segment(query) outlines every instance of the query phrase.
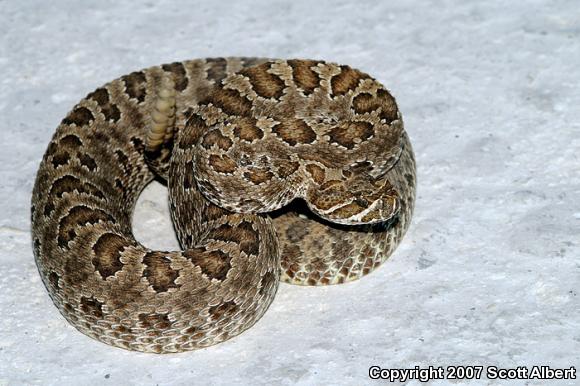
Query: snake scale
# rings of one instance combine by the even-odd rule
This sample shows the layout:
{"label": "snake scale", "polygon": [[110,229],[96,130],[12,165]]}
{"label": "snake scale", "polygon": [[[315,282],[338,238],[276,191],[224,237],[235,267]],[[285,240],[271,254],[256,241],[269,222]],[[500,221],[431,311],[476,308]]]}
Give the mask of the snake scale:
{"label": "snake scale", "polygon": [[[159,353],[180,352],[209,346],[236,336],[254,324],[270,306],[280,281],[303,285],[329,285],[354,280],[374,270],[389,257],[407,231],[414,205],[416,180],[414,155],[396,103],[388,90],[370,76],[348,66],[312,60],[274,60],[251,58],[212,58],[171,63],[138,71],[118,78],[86,95],[60,123],[40,164],[32,196],[32,235],[35,260],[49,295],[67,321],[83,333],[102,342],[125,349]],[[167,182],[172,219],[182,251],[155,251],[144,246],[132,236],[131,216],[141,190],[155,177]]]}

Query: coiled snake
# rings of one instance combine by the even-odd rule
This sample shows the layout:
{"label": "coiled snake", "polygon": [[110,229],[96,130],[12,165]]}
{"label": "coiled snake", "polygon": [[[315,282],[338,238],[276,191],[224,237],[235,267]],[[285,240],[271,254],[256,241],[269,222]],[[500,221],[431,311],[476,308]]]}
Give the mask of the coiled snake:
{"label": "coiled snake", "polygon": [[[368,75],[347,66],[311,60],[272,60],[249,58],[217,58],[172,63],[127,74],[91,92],[75,106],[58,127],[41,162],[32,196],[32,230],[34,255],[45,286],[63,316],[81,332],[110,345],[132,350],[161,353],[185,351],[216,344],[241,333],[261,317],[272,301],[280,280],[293,284],[324,285],[355,280],[377,268],[392,253],[408,228],[415,199],[415,166],[412,149],[394,98],[382,85]],[[140,192],[155,176],[167,181],[172,217],[182,251],[152,251],[135,240],[131,228],[131,215]]]}

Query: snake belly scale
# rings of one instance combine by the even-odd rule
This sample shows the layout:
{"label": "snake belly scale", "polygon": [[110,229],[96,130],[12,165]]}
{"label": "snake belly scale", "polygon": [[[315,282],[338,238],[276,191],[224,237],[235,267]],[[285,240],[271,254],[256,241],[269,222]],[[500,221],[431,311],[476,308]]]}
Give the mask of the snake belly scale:
{"label": "snake belly scale", "polygon": [[[32,195],[32,235],[35,260],[49,295],[67,321],[83,333],[105,343],[130,350],[159,353],[180,352],[209,346],[236,336],[254,324],[268,308],[281,281],[301,285],[326,285],[355,280],[375,269],[391,255],[408,229],[414,205],[416,179],[414,155],[396,103],[390,92],[370,76],[348,66],[312,60],[274,60],[250,58],[217,58],[178,62],[137,71],[107,83],[82,99],[60,123],[40,164]],[[171,215],[182,251],[153,251],[134,239],[130,219],[140,192],[154,177],[167,181]]]}

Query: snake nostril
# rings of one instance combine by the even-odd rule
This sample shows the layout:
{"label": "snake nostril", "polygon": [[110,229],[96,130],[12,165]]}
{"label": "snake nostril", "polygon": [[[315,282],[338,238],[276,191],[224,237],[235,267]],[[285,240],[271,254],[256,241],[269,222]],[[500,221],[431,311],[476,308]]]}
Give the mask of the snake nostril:
{"label": "snake nostril", "polygon": [[248,166],[252,164],[252,162],[249,156],[244,154],[244,155],[241,156],[238,163],[241,166]]}

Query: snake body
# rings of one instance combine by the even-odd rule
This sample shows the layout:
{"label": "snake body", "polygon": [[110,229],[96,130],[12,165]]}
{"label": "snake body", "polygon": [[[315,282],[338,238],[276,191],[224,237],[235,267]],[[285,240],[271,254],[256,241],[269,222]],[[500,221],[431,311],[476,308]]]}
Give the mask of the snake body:
{"label": "snake body", "polygon": [[[355,280],[375,269],[392,254],[408,228],[414,205],[416,179],[413,152],[394,98],[380,83],[364,73],[347,66],[311,60],[273,60],[250,58],[217,58],[171,63],[134,72],[107,83],[82,99],[60,123],[40,164],[32,196],[32,231],[34,255],[41,277],[52,299],[64,317],[81,332],[107,344],[131,350],[160,353],[179,352],[210,346],[236,336],[253,325],[269,307],[281,281],[304,285],[323,285]],[[140,192],[155,177],[167,181],[172,219],[182,251],[153,251],[136,241],[131,230],[131,215]]]}

